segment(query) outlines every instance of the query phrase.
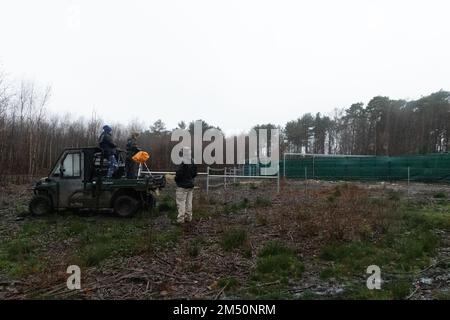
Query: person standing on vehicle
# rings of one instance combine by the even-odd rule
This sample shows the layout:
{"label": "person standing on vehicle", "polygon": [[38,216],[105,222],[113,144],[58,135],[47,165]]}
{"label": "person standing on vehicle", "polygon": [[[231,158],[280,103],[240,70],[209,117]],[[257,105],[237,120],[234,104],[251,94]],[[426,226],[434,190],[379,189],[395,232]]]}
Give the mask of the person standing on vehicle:
{"label": "person standing on vehicle", "polygon": [[118,168],[118,163],[116,157],[116,150],[117,146],[114,143],[112,137],[112,128],[106,124],[103,128],[103,131],[99,138],[99,147],[103,150],[103,154],[104,158],[108,159],[108,165],[107,178],[112,178],[113,175]]}
{"label": "person standing on vehicle", "polygon": [[176,172],[175,181],[177,186],[176,193],[176,200],[178,212],[177,221],[178,223],[191,222],[192,220],[192,205],[194,184],[194,180],[197,175],[197,167],[194,162],[191,156],[190,148],[185,147],[183,150],[183,160]]}
{"label": "person standing on vehicle", "polygon": [[139,133],[137,132],[133,132],[130,137],[131,138],[128,138],[126,147],[127,155],[126,159],[125,164],[126,177],[129,179],[135,179],[137,175],[136,176],[137,170],[137,165],[133,159],[132,158],[136,153],[140,151],[140,148],[138,148],[137,143],[137,139],[139,135]]}

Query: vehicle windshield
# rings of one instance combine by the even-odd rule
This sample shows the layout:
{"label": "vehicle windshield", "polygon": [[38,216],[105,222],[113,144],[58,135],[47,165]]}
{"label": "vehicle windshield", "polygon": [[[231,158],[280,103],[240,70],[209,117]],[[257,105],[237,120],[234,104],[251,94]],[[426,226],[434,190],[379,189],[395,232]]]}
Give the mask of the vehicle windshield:
{"label": "vehicle windshield", "polygon": [[51,174],[52,176],[56,174],[57,175],[61,174],[60,173],[60,170],[61,166],[59,162],[52,171]]}

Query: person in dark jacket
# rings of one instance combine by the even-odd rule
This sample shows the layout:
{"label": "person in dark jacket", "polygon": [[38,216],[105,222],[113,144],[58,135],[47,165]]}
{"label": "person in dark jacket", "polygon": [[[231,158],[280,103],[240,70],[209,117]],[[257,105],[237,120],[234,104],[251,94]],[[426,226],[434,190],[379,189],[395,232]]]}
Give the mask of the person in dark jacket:
{"label": "person in dark jacket", "polygon": [[137,143],[137,139],[139,135],[139,133],[137,132],[133,132],[130,137],[131,138],[128,138],[126,147],[127,155],[125,163],[125,167],[126,175],[128,179],[135,179],[137,175],[137,165],[133,159],[132,158],[135,154],[141,150],[138,146]]}
{"label": "person in dark jacket", "polygon": [[183,148],[183,161],[180,165],[176,172],[175,181],[177,186],[176,193],[176,200],[178,212],[177,221],[178,223],[191,222],[192,220],[192,204],[194,184],[194,180],[197,175],[197,167],[194,163],[190,156],[190,148]]}
{"label": "person in dark jacket", "polygon": [[99,145],[103,152],[104,158],[108,159],[108,167],[107,178],[111,178],[117,169],[118,165],[116,155],[116,150],[117,146],[114,144],[111,133],[112,133],[112,129],[109,125],[105,125],[101,134],[99,138]]}

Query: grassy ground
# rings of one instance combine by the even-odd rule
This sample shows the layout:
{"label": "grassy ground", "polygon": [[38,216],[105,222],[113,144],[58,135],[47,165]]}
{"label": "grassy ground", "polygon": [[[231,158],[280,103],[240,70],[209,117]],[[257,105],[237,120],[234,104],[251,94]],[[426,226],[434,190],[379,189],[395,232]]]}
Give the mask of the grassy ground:
{"label": "grassy ground", "polygon": [[[439,247],[444,245],[439,235],[439,231],[450,232],[450,207],[448,203],[442,202],[437,204],[415,204],[401,203],[396,211],[391,217],[387,228],[375,241],[365,236],[361,240],[348,243],[335,243],[325,246],[321,252],[321,259],[330,262],[330,267],[323,269],[320,275],[323,279],[335,278],[347,280],[349,286],[344,297],[362,299],[402,299],[408,297],[413,290],[414,281],[422,271],[432,263]],[[381,290],[368,290],[365,284],[357,281],[351,282],[370,264],[376,264],[381,268],[384,282]]]}
{"label": "grassy ground", "polygon": [[[216,298],[349,299],[418,299],[427,298],[446,299],[450,296],[448,283],[444,285],[450,264],[447,248],[450,231],[450,208],[446,192],[418,202],[408,201],[395,193],[386,193],[381,197],[370,190],[350,184],[342,184],[315,189],[306,194],[302,186],[286,185],[278,196],[260,184],[235,184],[226,194],[214,193],[208,197],[196,191],[193,225],[184,227],[175,225],[176,207],[170,188],[161,196],[158,207],[151,212],[143,212],[130,219],[120,219],[109,214],[99,215],[66,212],[59,215],[39,218],[28,217],[23,205],[4,205],[0,211],[7,218],[3,221],[2,230],[15,230],[9,234],[3,234],[0,247],[0,295],[5,298],[186,298]],[[74,294],[65,289],[66,267],[72,264],[80,265],[83,276],[83,290]],[[370,264],[381,267],[382,290],[370,290],[366,288],[367,268]],[[433,269],[435,273],[430,276],[437,287],[429,286],[422,290],[419,280]],[[15,221],[17,216],[25,216],[24,220]]]}

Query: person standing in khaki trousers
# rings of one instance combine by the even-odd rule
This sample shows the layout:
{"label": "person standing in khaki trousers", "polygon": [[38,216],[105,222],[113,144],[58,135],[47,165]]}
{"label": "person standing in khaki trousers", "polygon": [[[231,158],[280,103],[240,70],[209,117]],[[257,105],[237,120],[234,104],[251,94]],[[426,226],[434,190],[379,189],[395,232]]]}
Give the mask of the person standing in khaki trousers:
{"label": "person standing in khaki trousers", "polygon": [[[176,172],[175,181],[177,186],[176,193],[176,200],[178,212],[177,223],[192,222],[192,205],[194,184],[194,180],[197,175],[197,168],[190,156],[187,161],[185,157],[183,161]],[[182,151],[187,153],[191,150]]]}
{"label": "person standing in khaki trousers", "polygon": [[192,206],[193,192],[193,188],[189,188],[177,187],[176,194],[176,201],[178,210],[177,223],[191,222],[192,220]]}

